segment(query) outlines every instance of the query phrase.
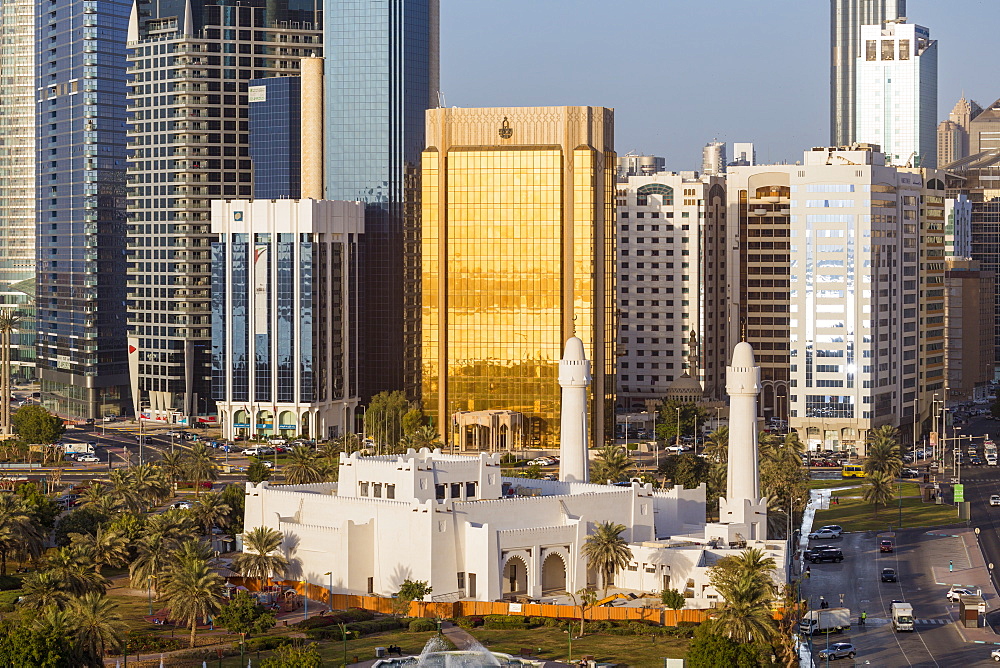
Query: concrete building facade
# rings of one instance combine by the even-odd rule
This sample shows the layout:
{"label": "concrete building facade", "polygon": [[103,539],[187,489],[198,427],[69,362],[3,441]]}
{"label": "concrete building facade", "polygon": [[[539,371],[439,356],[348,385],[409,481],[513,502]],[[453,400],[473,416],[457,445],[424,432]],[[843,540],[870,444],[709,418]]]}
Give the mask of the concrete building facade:
{"label": "concrete building facade", "polygon": [[945,287],[946,291],[945,316],[948,331],[947,342],[947,397],[949,401],[963,401],[986,400],[990,392],[990,383],[993,379],[994,356],[993,333],[995,276],[993,272],[981,271],[977,261],[964,257],[947,257],[946,262]]}
{"label": "concrete building facade", "polygon": [[618,407],[626,411],[645,410],[666,397],[672,384],[683,375],[688,375],[700,385],[704,397],[718,400],[723,398],[726,342],[725,319],[725,179],[718,177],[700,177],[695,173],[661,172],[653,175],[629,177],[617,183]]}
{"label": "concrete building facade", "polygon": [[213,200],[212,230],[220,239],[212,245],[212,383],[225,439],[255,435],[328,439],[352,432],[359,398],[348,391],[352,386],[351,333],[358,303],[357,246],[365,228],[361,203],[308,200]]}

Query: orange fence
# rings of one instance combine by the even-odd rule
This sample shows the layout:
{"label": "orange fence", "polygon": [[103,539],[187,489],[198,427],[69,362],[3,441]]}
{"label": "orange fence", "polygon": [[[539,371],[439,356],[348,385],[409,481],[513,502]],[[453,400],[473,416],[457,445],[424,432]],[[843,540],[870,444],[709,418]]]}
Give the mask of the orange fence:
{"label": "orange fence", "polygon": [[[579,606],[543,604],[512,604],[505,602],[458,601],[454,602],[412,602],[407,614],[412,617],[439,618],[450,618],[462,616],[511,615],[579,619],[581,615]],[[641,620],[667,626],[675,626],[681,623],[700,623],[707,620],[710,610],[673,610],[657,608],[617,607],[597,607],[587,610],[587,620]],[[296,581],[280,581],[275,583],[286,589],[293,589],[300,594],[307,594],[309,599],[323,603],[336,610],[359,608],[385,614],[393,613],[393,599],[384,597],[335,594],[331,597],[327,588],[318,585]],[[230,578],[234,584],[242,584],[252,591],[260,590],[259,581],[250,579]]]}

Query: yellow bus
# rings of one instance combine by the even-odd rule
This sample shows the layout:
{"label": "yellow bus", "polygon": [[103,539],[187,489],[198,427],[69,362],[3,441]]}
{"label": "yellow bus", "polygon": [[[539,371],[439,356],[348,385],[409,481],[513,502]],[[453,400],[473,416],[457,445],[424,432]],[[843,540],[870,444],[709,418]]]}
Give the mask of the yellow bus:
{"label": "yellow bus", "polygon": [[862,465],[846,464],[842,466],[842,478],[859,477],[865,477],[866,475]]}

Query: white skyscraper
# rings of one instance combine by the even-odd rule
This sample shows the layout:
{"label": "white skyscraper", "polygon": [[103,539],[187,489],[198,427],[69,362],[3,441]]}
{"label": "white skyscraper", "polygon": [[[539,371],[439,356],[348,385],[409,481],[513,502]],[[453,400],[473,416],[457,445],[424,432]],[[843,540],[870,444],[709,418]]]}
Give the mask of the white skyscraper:
{"label": "white skyscraper", "polygon": [[878,144],[886,155],[888,164],[898,166],[935,167],[937,152],[936,118],[937,98],[937,42],[930,39],[928,29],[918,25],[906,24],[901,20],[880,26],[861,26],[861,51],[857,59],[856,103],[856,140],[860,143]]}

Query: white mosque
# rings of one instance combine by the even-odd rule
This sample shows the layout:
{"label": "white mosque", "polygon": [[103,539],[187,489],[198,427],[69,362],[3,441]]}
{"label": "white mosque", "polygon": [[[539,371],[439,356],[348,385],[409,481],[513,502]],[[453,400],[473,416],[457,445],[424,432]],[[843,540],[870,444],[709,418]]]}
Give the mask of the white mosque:
{"label": "white mosque", "polygon": [[673,587],[686,595],[689,607],[708,607],[717,596],[708,584],[707,569],[738,545],[758,546],[784,564],[784,541],[766,542],[767,510],[758,488],[756,410],[760,374],[749,343],[738,343],[726,378],[731,407],[727,497],[720,502],[721,522],[706,523],[706,488],[654,490],[651,485],[610,486],[588,482],[588,442],[585,392],[590,380],[590,366],[579,338],[568,340],[558,376],[562,391],[560,475],[557,481],[502,477],[499,454],[480,453],[477,457],[450,455],[424,449],[396,456],[361,456],[358,452],[342,455],[338,483],[299,485],[246,484],[245,527],[268,526],[285,534],[282,550],[292,566],[287,577],[332,587],[335,593],[392,595],[406,578],[430,582],[435,600],[545,599],[600,583],[582,555],[583,544],[596,525],[609,520],[624,525],[633,560],[616,576],[615,587],[652,594]]}

